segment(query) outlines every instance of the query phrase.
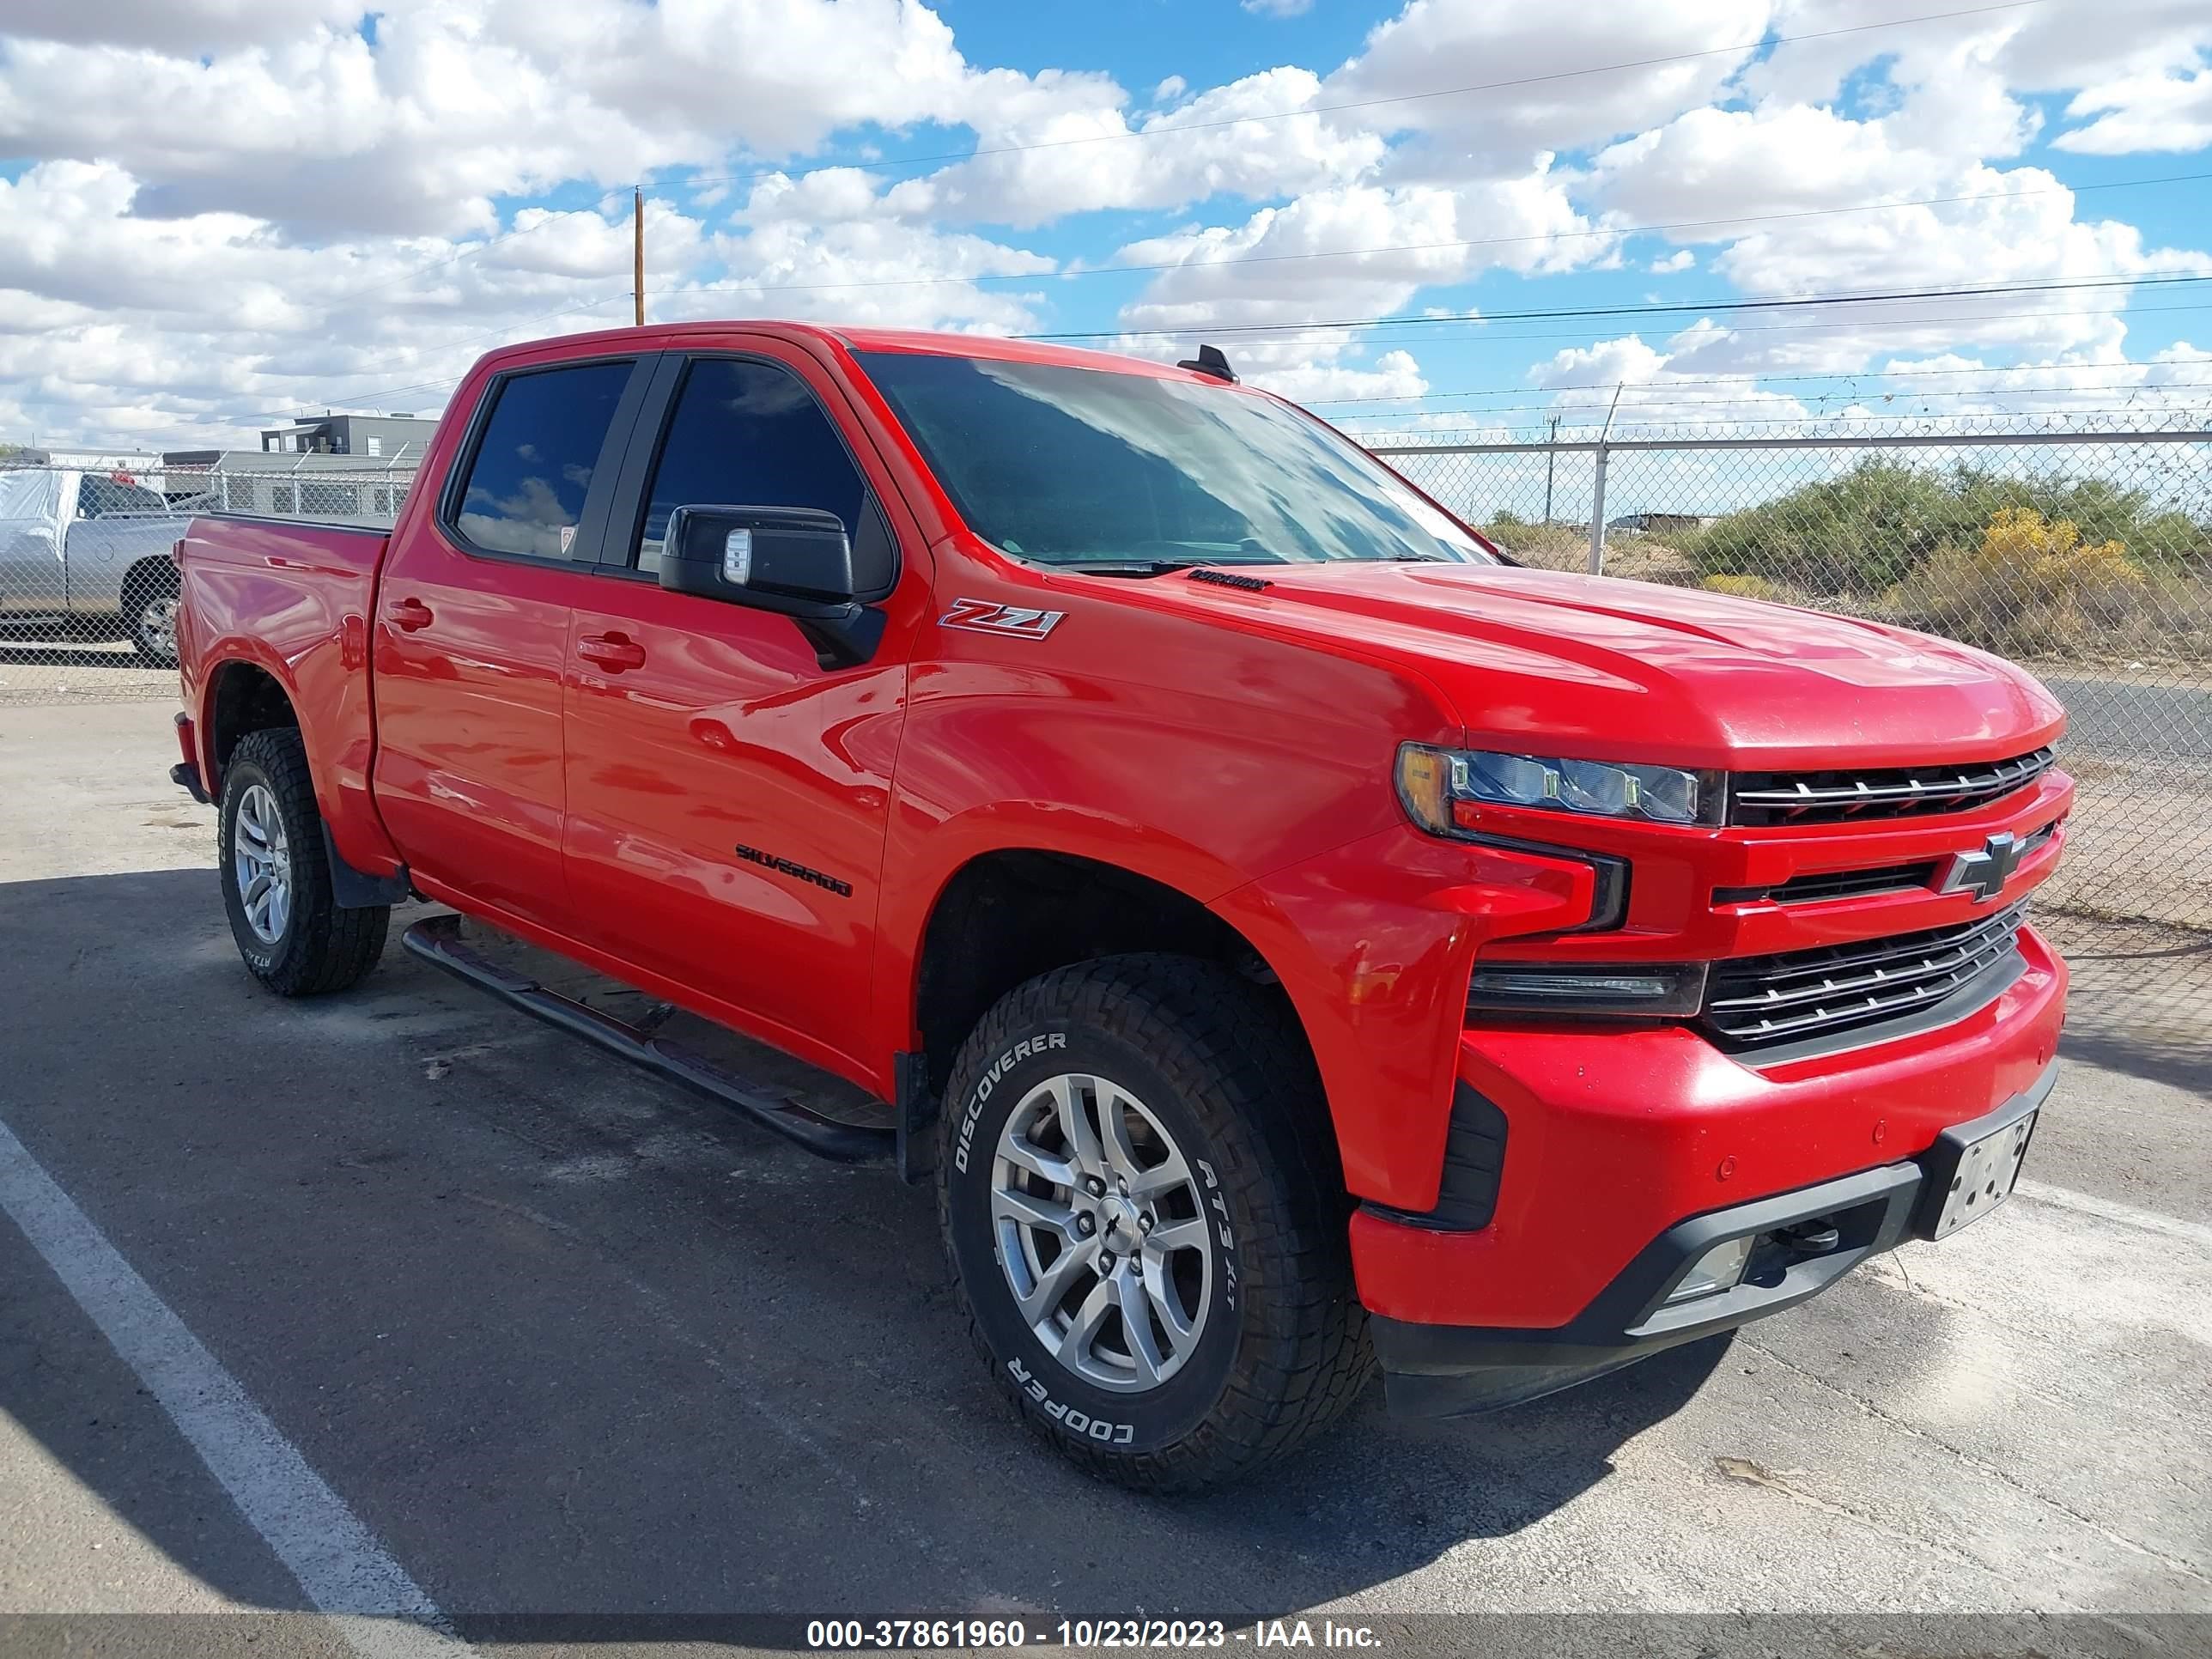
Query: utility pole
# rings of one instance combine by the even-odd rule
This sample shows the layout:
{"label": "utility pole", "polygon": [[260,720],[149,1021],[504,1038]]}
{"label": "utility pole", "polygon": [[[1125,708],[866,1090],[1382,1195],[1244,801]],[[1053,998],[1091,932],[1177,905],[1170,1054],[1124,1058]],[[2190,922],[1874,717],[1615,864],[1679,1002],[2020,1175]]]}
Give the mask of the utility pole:
{"label": "utility pole", "polygon": [[1553,486],[1556,459],[1556,447],[1561,417],[1555,415],[1549,422],[1551,447],[1547,450],[1547,479],[1542,523],[1547,526],[1552,520],[1553,503]]}
{"label": "utility pole", "polygon": [[645,254],[644,250],[642,191],[640,185],[634,189],[634,311],[635,325],[641,327],[645,322],[644,289]]}

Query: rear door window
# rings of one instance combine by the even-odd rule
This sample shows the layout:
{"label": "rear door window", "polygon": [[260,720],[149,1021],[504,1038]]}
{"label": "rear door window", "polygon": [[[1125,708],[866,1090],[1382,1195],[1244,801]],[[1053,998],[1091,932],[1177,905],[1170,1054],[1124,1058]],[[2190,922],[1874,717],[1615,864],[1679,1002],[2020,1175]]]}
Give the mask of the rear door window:
{"label": "rear door window", "polygon": [[589,489],[633,366],[629,361],[593,362],[516,374],[499,382],[465,479],[455,496],[450,528],[483,550],[552,560],[591,559],[592,552],[574,545]]}

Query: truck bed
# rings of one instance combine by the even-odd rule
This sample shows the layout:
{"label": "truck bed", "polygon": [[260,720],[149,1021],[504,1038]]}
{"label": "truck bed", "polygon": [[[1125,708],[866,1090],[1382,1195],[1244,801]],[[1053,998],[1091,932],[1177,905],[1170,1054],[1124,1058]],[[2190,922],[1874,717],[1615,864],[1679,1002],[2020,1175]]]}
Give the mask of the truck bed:
{"label": "truck bed", "polygon": [[[380,870],[391,863],[368,794],[374,744],[368,648],[377,573],[389,539],[386,531],[312,520],[204,517],[192,520],[180,545],[182,605],[178,641],[184,703],[188,711],[209,708],[208,665],[258,665],[293,690],[299,707],[313,711],[308,751],[319,801],[339,852],[365,870]],[[198,761],[210,789],[219,789],[222,754],[202,753]]]}

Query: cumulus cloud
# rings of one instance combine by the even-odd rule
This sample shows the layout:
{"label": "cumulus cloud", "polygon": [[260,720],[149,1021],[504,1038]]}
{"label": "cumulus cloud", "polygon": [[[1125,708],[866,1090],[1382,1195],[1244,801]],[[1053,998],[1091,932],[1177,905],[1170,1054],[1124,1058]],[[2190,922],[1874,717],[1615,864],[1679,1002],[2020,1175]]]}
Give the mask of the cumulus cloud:
{"label": "cumulus cloud", "polygon": [[[1400,15],[1373,29],[1359,53],[1328,79],[1324,101],[1394,100],[1362,112],[1378,129],[1447,136],[1468,143],[1473,154],[1514,167],[1538,152],[1581,149],[1662,122],[1715,96],[1753,51],[1773,13],[1769,0],[1641,0],[1638,4],[1559,7],[1492,4],[1485,0],[1414,0]],[[1487,89],[1434,96],[1454,82]],[[1644,65],[1595,74],[1579,72],[1613,64]]]}
{"label": "cumulus cloud", "polygon": [[[152,219],[131,212],[140,183],[114,166],[53,161],[0,184],[0,386],[16,385],[0,416],[22,429],[120,437],[140,432],[198,444],[246,439],[263,417],[296,407],[371,403],[434,410],[477,354],[507,341],[629,321],[632,234],[628,211],[523,210],[501,240],[366,239],[312,248],[284,240],[250,216],[215,212]],[[645,221],[650,305],[658,318],[815,314],[903,325],[1019,331],[1035,321],[1034,296],[987,290],[974,277],[1048,273],[1052,260],[974,236],[887,222],[811,227],[779,220],[742,233],[709,232],[698,218],[654,203]]]}
{"label": "cumulus cloud", "polygon": [[1457,283],[1492,268],[1529,273],[1566,269],[1595,257],[1606,242],[1569,201],[1565,186],[1540,174],[1459,190],[1359,185],[1310,192],[1281,208],[1263,208],[1237,225],[1195,227],[1125,246],[1114,262],[1131,265],[1169,264],[1121,314],[1130,328],[1189,328],[1216,319],[1261,323],[1372,315],[1398,310],[1423,286]]}
{"label": "cumulus cloud", "polygon": [[[2206,252],[2144,236],[2110,197],[2076,198],[2040,161],[2212,147],[2212,10],[2200,0],[2118,0],[1873,21],[1856,0],[1652,0],[1630,7],[1515,8],[1478,0],[1409,0],[1339,64],[1266,63],[1217,85],[1174,75],[1133,94],[1091,66],[972,63],[944,15],[918,0],[11,0],[0,15],[0,149],[24,169],[0,181],[0,425],[103,437],[246,428],[286,407],[372,398],[432,408],[475,354],[503,340],[628,319],[630,184],[663,179],[645,219],[652,307],[659,317],[779,314],[1014,333],[1117,322],[1131,350],[1173,357],[1224,323],[1275,330],[1224,340],[1247,377],[1310,400],[1419,398],[1442,374],[1353,320],[1411,311],[1470,314],[1463,285],[1488,275],[1689,271],[1749,296],[2212,271]],[[1547,396],[1583,400],[1579,380],[1622,388],[1624,414],[1694,407],[1787,412],[1771,377],[1917,364],[1936,382],[2003,397],[2013,362],[2039,366],[2017,386],[2056,398],[2134,373],[2129,395],[2178,397],[2202,354],[2130,362],[2122,289],[2047,304],[2027,298],[1714,315],[1668,333],[1606,327],[1530,371]],[[963,161],[878,165],[886,155],[971,152]],[[1247,0],[1250,9],[1289,15],[1298,0]]]}
{"label": "cumulus cloud", "polygon": [[453,232],[491,223],[494,198],[543,191],[569,179],[625,183],[659,167],[704,165],[737,154],[799,152],[848,127],[1047,120],[1062,106],[1088,107],[1116,92],[1103,76],[973,69],[954,46],[951,28],[927,7],[893,0],[749,0],[739,5],[682,0],[652,7],[605,0],[398,0],[377,10],[374,40],[325,7],[307,9],[308,27],[242,32],[204,53],[185,44],[228,15],[224,0],[200,0],[175,27],[22,33],[12,15],[0,27],[9,73],[0,80],[0,154],[117,162],[145,184],[144,211],[244,210],[311,231]]}
{"label": "cumulus cloud", "polygon": [[885,205],[902,215],[1032,227],[1073,214],[1103,210],[1177,208],[1221,195],[1257,198],[1299,195],[1362,176],[1381,162],[1388,148],[1376,132],[1340,128],[1326,114],[1304,112],[1321,94],[1321,81],[1307,69],[1279,68],[1249,76],[1132,122],[1111,83],[1094,87],[1095,96],[978,113],[975,120],[982,152],[975,159],[891,188]]}
{"label": "cumulus cloud", "polygon": [[2069,120],[2091,117],[2084,125],[2063,132],[2053,143],[2057,149],[2087,154],[2113,155],[2148,151],[2189,152],[2212,146],[2212,67],[2198,66],[2185,71],[2152,71],[2104,82],[2077,94],[2065,109]]}

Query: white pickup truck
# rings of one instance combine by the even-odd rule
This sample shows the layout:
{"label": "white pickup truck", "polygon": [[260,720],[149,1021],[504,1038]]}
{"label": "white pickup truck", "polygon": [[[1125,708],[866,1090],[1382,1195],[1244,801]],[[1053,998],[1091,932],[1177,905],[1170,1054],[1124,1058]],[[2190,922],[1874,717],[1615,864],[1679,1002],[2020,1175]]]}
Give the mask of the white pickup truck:
{"label": "white pickup truck", "polygon": [[158,493],[126,473],[40,466],[0,467],[0,631],[19,635],[27,629],[58,635],[71,642],[125,636],[141,661],[157,666],[174,666],[178,578],[170,551],[189,522]]}

